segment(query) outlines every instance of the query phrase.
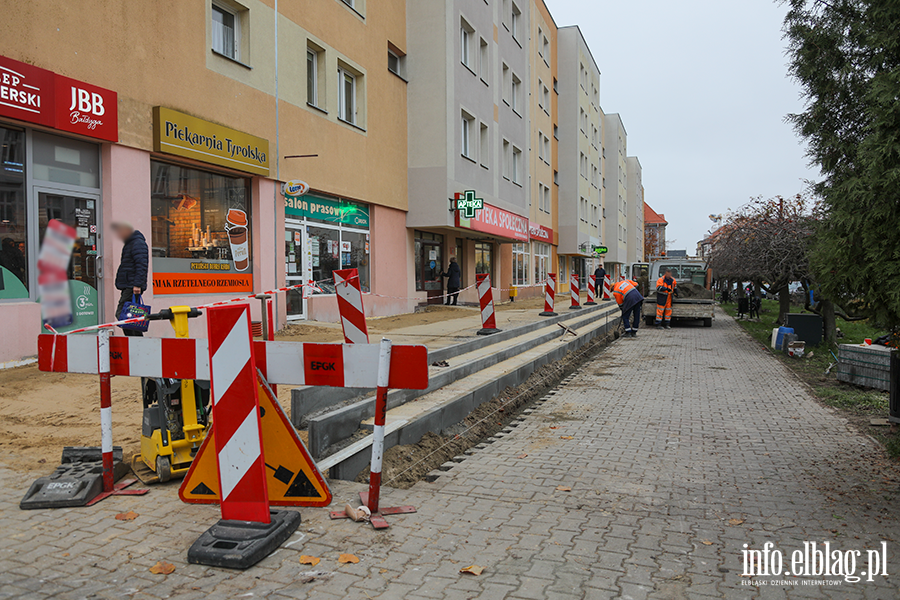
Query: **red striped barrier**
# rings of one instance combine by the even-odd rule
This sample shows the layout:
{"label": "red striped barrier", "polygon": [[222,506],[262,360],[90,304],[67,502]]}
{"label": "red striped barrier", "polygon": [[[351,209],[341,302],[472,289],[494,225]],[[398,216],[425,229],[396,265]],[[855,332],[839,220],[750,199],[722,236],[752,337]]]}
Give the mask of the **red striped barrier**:
{"label": "red striped barrier", "polygon": [[577,274],[573,273],[570,276],[570,289],[571,301],[570,310],[577,310],[582,308],[580,302],[580,297],[579,278]]}
{"label": "red striped barrier", "polygon": [[492,296],[491,280],[489,274],[476,274],[476,283],[479,299],[482,323],[482,329],[477,332],[478,335],[487,335],[500,332],[501,330],[497,329],[494,307]]}
{"label": "red striped barrier", "polygon": [[597,303],[595,299],[596,297],[596,278],[593,274],[588,277],[587,294],[587,300],[584,305],[596,305]]}
{"label": "red striped barrier", "polygon": [[611,282],[610,275],[606,274],[604,278],[603,287],[603,300],[611,300]]}
{"label": "red striped barrier", "polygon": [[369,344],[358,269],[351,269],[337,270],[333,272],[338,305],[345,341],[352,344]]}
{"label": "red striped barrier", "polygon": [[555,297],[556,277],[556,273],[548,273],[547,279],[545,283],[545,305],[544,312],[540,313],[540,316],[555,316],[558,314],[554,312],[555,304]]}

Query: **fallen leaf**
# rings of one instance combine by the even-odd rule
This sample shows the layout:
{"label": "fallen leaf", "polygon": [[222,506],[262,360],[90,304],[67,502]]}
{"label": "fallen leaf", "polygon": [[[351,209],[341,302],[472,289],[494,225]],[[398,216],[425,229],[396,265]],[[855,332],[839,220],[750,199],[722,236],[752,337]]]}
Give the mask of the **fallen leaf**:
{"label": "fallen leaf", "polygon": [[352,554],[341,554],[339,557],[339,563],[345,564],[346,563],[359,563],[359,558]]}
{"label": "fallen leaf", "polygon": [[560,436],[560,439],[567,440],[575,439],[574,438],[574,436]]}
{"label": "fallen leaf", "polygon": [[131,521],[137,518],[139,514],[132,511],[128,511],[127,513],[121,513],[116,515],[115,518],[116,520],[125,521]]}
{"label": "fallen leaf", "polygon": [[61,555],[63,557],[68,557],[69,555],[70,554],[66,552]]}
{"label": "fallen leaf", "polygon": [[299,559],[300,564],[307,564],[313,566],[317,565],[321,559],[317,557],[306,555],[301,555]]}
{"label": "fallen leaf", "polygon": [[554,430],[560,428],[557,426],[550,426],[549,429]]}
{"label": "fallen leaf", "polygon": [[526,458],[528,455],[527,453],[523,453],[517,456],[519,457],[516,458],[522,459]]}
{"label": "fallen leaf", "polygon": [[162,574],[167,575],[172,573],[175,571],[175,567],[173,564],[163,561],[158,561],[154,566],[149,569],[150,572],[154,574]]}
{"label": "fallen leaf", "polygon": [[733,518],[728,521],[729,525],[733,526],[737,526],[743,524],[745,520]]}
{"label": "fallen leaf", "polygon": [[460,569],[459,573],[469,574],[478,576],[484,571],[484,567],[476,565],[473,565]]}
{"label": "fallen leaf", "polygon": [[701,543],[708,546],[713,544],[713,542],[708,540],[701,540]]}
{"label": "fallen leaf", "polygon": [[556,489],[558,491],[570,492],[573,489],[570,487],[565,486],[559,485],[561,486],[557,486]]}

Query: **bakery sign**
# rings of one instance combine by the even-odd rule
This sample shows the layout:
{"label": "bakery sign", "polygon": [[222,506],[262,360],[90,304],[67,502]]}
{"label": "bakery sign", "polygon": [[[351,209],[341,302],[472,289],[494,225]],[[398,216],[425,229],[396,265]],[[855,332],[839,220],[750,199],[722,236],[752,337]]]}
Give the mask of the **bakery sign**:
{"label": "bakery sign", "polygon": [[530,240],[529,227],[529,220],[525,217],[516,214],[493,206],[484,202],[481,210],[476,211],[474,218],[467,218],[459,211],[455,211],[455,222],[456,226],[515,240],[526,241]]}
{"label": "bakery sign", "polygon": [[0,56],[0,116],[11,118],[81,135],[113,142],[118,141],[117,102],[116,92],[4,57]]}
{"label": "bakery sign", "polygon": [[548,243],[553,243],[553,230],[534,222],[529,222],[529,233],[530,239]]}

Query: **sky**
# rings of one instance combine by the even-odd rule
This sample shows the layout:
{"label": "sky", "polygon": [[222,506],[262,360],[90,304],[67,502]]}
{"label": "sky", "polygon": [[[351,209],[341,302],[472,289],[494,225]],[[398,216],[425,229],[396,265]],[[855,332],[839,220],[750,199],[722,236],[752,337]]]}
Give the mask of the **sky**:
{"label": "sky", "polygon": [[628,154],[640,158],[646,202],[667,218],[669,247],[695,253],[696,245],[713,225],[708,216],[734,210],[756,196],[792,195],[805,190],[805,181],[818,178],[818,170],[809,169],[804,143],[783,118],[804,108],[798,85],[787,77],[787,60],[781,28],[786,8],[772,0],[551,0],[545,0],[558,26],[579,25],[601,72],[601,104],[605,113],[620,113],[627,132]]}

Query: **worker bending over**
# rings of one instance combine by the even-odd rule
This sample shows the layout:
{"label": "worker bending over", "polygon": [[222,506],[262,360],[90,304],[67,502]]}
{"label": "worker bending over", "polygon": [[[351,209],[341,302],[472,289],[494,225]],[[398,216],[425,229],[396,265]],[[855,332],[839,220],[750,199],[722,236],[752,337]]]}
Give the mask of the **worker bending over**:
{"label": "worker bending over", "polygon": [[673,297],[676,292],[676,283],[671,274],[671,269],[666,269],[663,276],[658,279],[656,286],[657,299],[656,297],[657,307],[655,323],[657,328],[661,328],[670,329],[670,325],[672,314],[672,305]]}
{"label": "worker bending over", "polygon": [[612,288],[612,295],[622,311],[622,316],[626,337],[636,337],[641,316],[642,305],[644,298],[639,292],[636,281],[631,280],[623,280],[615,284]]}

